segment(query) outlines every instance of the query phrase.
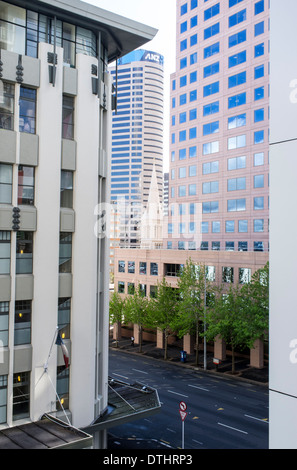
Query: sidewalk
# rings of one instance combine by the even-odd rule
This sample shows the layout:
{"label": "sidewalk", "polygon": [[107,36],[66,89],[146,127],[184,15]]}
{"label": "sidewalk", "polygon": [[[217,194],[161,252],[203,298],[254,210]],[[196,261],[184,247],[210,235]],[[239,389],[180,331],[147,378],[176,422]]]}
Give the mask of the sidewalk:
{"label": "sidewalk", "polygon": [[[116,341],[110,338],[110,348],[113,350],[118,350],[145,357],[150,357],[158,360],[174,364],[181,367],[190,368],[194,370],[198,370],[204,372],[204,359],[203,351],[199,351],[199,368],[195,364],[195,354],[188,355],[187,353],[186,362],[181,362],[181,349],[175,346],[168,346],[168,357],[167,361],[164,360],[164,350],[156,348],[156,343],[144,341],[142,345],[142,351],[140,354],[138,343],[131,347],[131,342],[129,338],[121,339],[118,343],[118,349],[116,346]],[[213,363],[213,354],[209,353],[207,355],[207,371],[205,372],[221,375],[228,375],[238,379],[255,383],[261,385],[268,386],[269,377],[268,372],[268,366],[267,366],[260,370],[249,366],[249,360],[244,358],[237,358],[235,365],[235,374],[231,375],[231,357],[228,356],[226,361],[222,362],[217,368]]]}

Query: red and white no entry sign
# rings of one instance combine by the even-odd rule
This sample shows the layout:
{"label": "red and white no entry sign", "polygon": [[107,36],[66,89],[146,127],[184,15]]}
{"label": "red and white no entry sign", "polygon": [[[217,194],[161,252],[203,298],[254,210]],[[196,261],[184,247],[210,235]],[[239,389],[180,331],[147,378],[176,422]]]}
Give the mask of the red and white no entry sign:
{"label": "red and white no entry sign", "polygon": [[180,411],[185,412],[187,410],[187,406],[185,402],[181,401],[183,402],[180,402]]}

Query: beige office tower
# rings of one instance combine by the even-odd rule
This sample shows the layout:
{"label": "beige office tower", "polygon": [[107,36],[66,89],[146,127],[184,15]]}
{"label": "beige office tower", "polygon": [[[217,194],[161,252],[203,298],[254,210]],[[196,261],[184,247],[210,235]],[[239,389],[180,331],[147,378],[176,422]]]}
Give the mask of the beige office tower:
{"label": "beige office tower", "polygon": [[158,53],[143,49],[139,49],[119,59],[117,65],[111,68],[117,99],[117,106],[113,113],[112,136],[111,200],[115,213],[118,213],[118,221],[120,228],[120,236],[115,238],[112,249],[116,246],[137,248],[141,246],[141,219],[148,206],[151,186],[154,172],[155,172],[160,201],[162,204],[163,194],[163,125],[164,103],[164,57]]}
{"label": "beige office tower", "polygon": [[[152,39],[156,30],[80,1],[19,0],[0,3],[0,286],[0,448],[63,447],[69,445],[102,448],[106,447],[106,430],[102,418],[108,410],[108,360],[109,242],[102,204],[110,202],[111,120],[114,100],[112,96],[112,78],[108,72],[108,64]],[[50,426],[57,427],[58,419],[64,421],[68,427],[60,427],[55,439],[48,431]],[[58,437],[62,431],[69,434],[65,442]]]}

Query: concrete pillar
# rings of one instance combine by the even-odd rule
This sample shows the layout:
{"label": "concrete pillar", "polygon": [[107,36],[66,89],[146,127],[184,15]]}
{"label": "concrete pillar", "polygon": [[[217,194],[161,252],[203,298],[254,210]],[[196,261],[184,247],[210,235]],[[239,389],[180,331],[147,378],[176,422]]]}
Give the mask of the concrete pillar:
{"label": "concrete pillar", "polygon": [[113,326],[113,339],[116,340],[118,339],[119,341],[121,338],[121,324],[119,323],[115,323]]}
{"label": "concrete pillar", "polygon": [[218,335],[215,339],[214,346],[214,358],[218,359],[222,361],[226,360],[226,345],[224,340],[219,336]]}
{"label": "concrete pillar", "polygon": [[136,324],[133,325],[133,330],[134,342],[137,344],[139,344],[139,326]]}
{"label": "concrete pillar", "polygon": [[259,340],[256,340],[254,344],[254,348],[250,350],[250,366],[255,368],[262,369],[264,366],[264,345],[262,340],[258,339]]}
{"label": "concrete pillar", "polygon": [[183,337],[183,350],[187,352],[189,354],[194,354],[194,339],[192,335],[188,334]]}
{"label": "concrete pillar", "polygon": [[156,347],[160,349],[164,349],[164,337],[163,330],[157,329],[157,343]]}

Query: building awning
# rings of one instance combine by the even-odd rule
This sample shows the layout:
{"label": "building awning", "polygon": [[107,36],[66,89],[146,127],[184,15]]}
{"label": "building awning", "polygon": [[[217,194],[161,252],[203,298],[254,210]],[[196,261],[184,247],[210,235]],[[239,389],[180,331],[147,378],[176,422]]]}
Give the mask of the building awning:
{"label": "building awning", "polygon": [[98,417],[90,426],[84,429],[85,432],[92,433],[105,429],[107,429],[150,416],[157,413],[161,410],[161,406],[158,394],[156,390],[138,382],[131,384],[109,378],[108,408],[103,415]]}
{"label": "building awning", "polygon": [[0,450],[11,449],[86,449],[92,447],[93,443],[93,437],[82,431],[72,427],[54,417],[45,414],[38,422],[31,423],[4,429],[0,431]]}

